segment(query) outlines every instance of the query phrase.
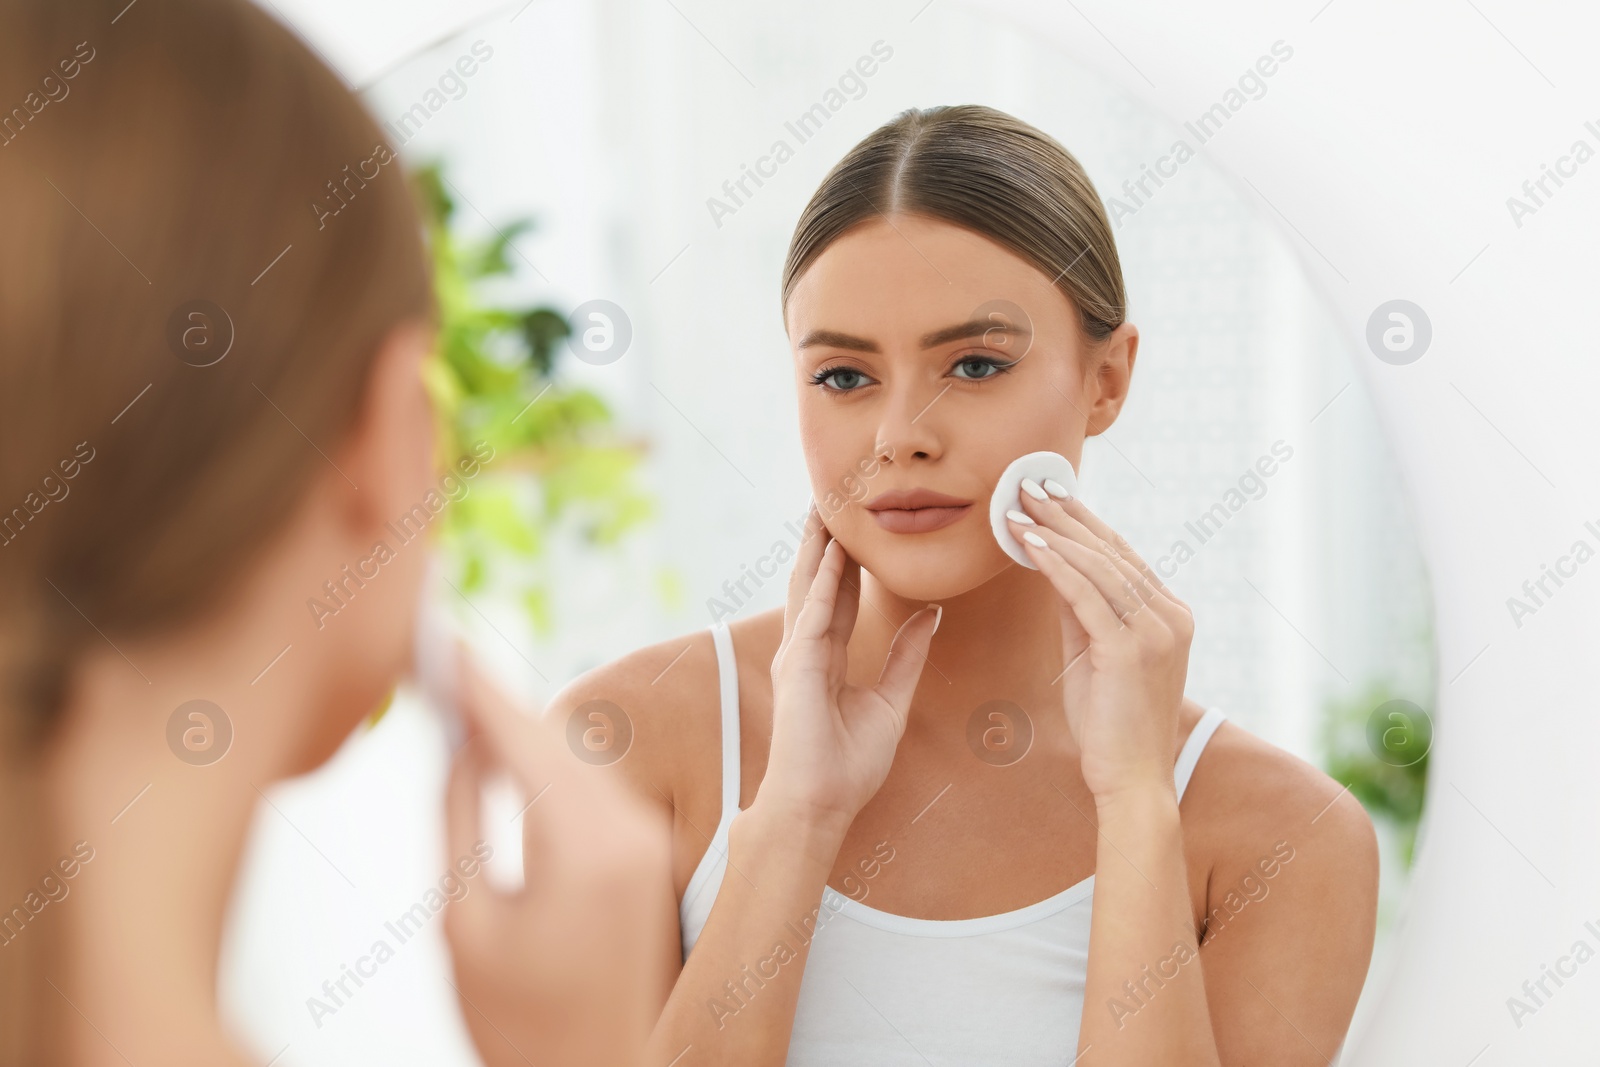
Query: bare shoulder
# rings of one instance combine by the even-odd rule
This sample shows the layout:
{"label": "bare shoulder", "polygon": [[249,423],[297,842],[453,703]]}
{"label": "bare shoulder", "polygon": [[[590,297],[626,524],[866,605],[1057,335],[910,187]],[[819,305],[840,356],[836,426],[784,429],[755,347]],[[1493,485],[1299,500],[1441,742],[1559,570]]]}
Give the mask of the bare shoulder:
{"label": "bare shoulder", "polygon": [[612,767],[645,799],[667,809],[696,805],[684,792],[690,782],[709,780],[715,791],[720,728],[717,660],[711,631],[703,629],[643,647],[577,676],[553,696],[544,713],[564,728],[575,755],[592,765]]}
{"label": "bare shoulder", "polygon": [[1232,721],[1225,721],[1215,732],[1197,762],[1184,800],[1186,841],[1192,841],[1202,855],[1211,857],[1212,887],[1222,891],[1269,860],[1293,854],[1299,882],[1320,883],[1329,892],[1343,894],[1360,908],[1376,899],[1378,857],[1376,836],[1369,815],[1347,789],[1315,766],[1257,736]]}
{"label": "bare shoulder", "polygon": [[1344,1039],[1371,960],[1377,919],[1378,852],[1373,823],[1349,791],[1309,763],[1261,739],[1233,722],[1221,724],[1198,761],[1183,803],[1184,844],[1193,869],[1204,873],[1195,919],[1217,1049],[1222,1063],[1320,1063],[1320,1048],[1336,1047]]}

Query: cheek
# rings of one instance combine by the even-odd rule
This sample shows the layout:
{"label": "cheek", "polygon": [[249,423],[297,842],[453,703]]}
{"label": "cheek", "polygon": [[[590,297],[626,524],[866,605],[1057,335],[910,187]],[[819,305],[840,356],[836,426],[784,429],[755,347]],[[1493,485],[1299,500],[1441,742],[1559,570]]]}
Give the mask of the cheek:
{"label": "cheek", "polygon": [[981,443],[996,456],[1004,455],[1002,466],[1021,455],[1033,451],[1048,450],[1071,456],[1083,439],[1086,400],[1079,389],[1062,374],[1024,389],[1013,390],[1008,395],[1003,417],[989,417],[973,421],[981,424],[981,429],[970,436],[973,443]]}
{"label": "cheek", "polygon": [[828,402],[829,397],[802,398],[799,407],[799,436],[813,496],[820,506],[830,492],[842,500],[848,499],[849,485],[861,482],[859,463],[872,456],[873,423],[848,407]]}

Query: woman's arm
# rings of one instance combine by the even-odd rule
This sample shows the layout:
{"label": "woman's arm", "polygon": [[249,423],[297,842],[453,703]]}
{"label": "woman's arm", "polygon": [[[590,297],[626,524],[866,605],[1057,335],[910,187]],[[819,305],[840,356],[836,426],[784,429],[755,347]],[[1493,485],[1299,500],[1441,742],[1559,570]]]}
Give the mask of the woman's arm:
{"label": "woman's arm", "polygon": [[1372,822],[1355,798],[1319,770],[1242,733],[1238,745],[1230,740],[1228,764],[1213,763],[1213,773],[1226,767],[1230,790],[1227,844],[1217,854],[1211,873],[1201,957],[1220,1062],[1226,1064],[1273,1062],[1297,1067],[1327,1064],[1343,1042],[1370,963],[1376,921],[1378,854]]}
{"label": "woman's arm", "polygon": [[[1096,797],[1098,840],[1088,970],[1078,1052],[1094,1065],[1175,1064],[1209,1067],[1220,1065],[1193,922],[1176,793],[1169,774],[1163,790],[1159,784]],[[1285,1063],[1274,1054],[1269,1062]]]}
{"label": "woman's arm", "polygon": [[[557,1067],[637,1067],[660,1000],[650,971],[639,965],[640,946],[660,944],[671,919],[668,834],[663,820],[613,783],[583,773],[566,757],[564,737],[548,723],[522,714],[465,657],[462,661],[462,704],[472,736],[456,755],[447,792],[447,844],[464,888],[445,908],[445,929],[464,1023],[487,1066],[535,1063]],[[506,771],[527,795],[536,799],[523,812],[524,886],[506,894],[487,884],[472,888],[467,881],[493,850],[485,847],[479,800],[486,776],[496,768]]]}
{"label": "woman's arm", "polygon": [[758,799],[731,825],[728,867],[710,915],[674,987],[651,1040],[651,1065],[665,1065],[690,1052],[685,1062],[751,1065],[782,1064],[786,1058],[801,978],[821,906],[821,894],[848,826],[828,825],[797,811],[783,811]]}
{"label": "woman's arm", "polygon": [[[1360,804],[1314,768],[1252,740],[1227,756],[1228,779],[1237,791],[1228,803],[1228,840],[1210,871],[1204,932],[1197,948],[1187,901],[1172,900],[1165,891],[1170,884],[1188,894],[1181,851],[1174,849],[1177,807],[1166,798],[1128,798],[1099,805],[1103,835],[1098,859],[1109,878],[1097,877],[1089,981],[1080,1047],[1095,1046],[1086,1063],[1182,1062],[1310,1067],[1329,1063],[1343,1041],[1370,959],[1376,910],[1377,854],[1372,826]],[[1131,865],[1138,864],[1160,890],[1145,882]],[[1163,942],[1158,927],[1177,931]]]}
{"label": "woman's arm", "polygon": [[870,688],[846,684],[846,650],[859,607],[859,569],[827,534],[813,508],[790,581],[782,641],[773,662],[773,729],[768,767],[751,807],[734,818],[730,832],[728,867],[709,917],[672,991],[651,1040],[651,1064],[664,1066],[691,1051],[692,1062],[777,1067],[785,1061],[809,942],[819,920],[822,892],[847,829],[887,776],[939,614],[926,608],[908,618],[893,642],[878,683]]}
{"label": "woman's arm", "polygon": [[[1033,522],[1011,524],[1036,566],[1062,597],[1063,700],[1068,726],[1079,748],[1082,774],[1096,802],[1098,836],[1089,959],[1077,1054],[1098,1067],[1168,1064],[1219,1067],[1193,925],[1172,763],[1194,623],[1188,607],[1166,588],[1126,542],[1074,498],[1047,482],[1051,495],[1025,481],[1021,504]],[[1141,1005],[1135,1026],[1105,1007],[1120,993]]]}
{"label": "woman's arm", "polygon": [[[1370,825],[1359,805],[1310,768],[1275,753],[1258,756],[1235,776],[1242,802],[1227,818],[1229,835],[1211,872],[1204,946],[1195,933],[1172,764],[1193,622],[1191,613],[1120,536],[1074,498],[1060,502],[1028,496],[1022,504],[1036,524],[1029,555],[1063,597],[1064,706],[1097,811],[1098,845],[1091,945],[1078,1052],[1094,1065],[1186,1064],[1202,1067],[1231,1063],[1324,1064],[1342,1041],[1370,956],[1377,862]],[[1275,901],[1244,914],[1251,900],[1266,901],[1270,879],[1282,875]],[[1284,875],[1295,855],[1312,857]],[[1025,544],[1030,527],[1012,524]]]}

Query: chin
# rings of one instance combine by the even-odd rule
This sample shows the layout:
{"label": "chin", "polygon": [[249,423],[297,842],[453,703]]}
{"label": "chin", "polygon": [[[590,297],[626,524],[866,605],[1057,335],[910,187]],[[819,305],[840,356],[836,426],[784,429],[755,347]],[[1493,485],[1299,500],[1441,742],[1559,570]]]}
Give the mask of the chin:
{"label": "chin", "polygon": [[397,657],[385,657],[381,665],[353,657],[341,674],[323,694],[323,698],[312,711],[303,735],[294,774],[309,773],[321,767],[339,751],[352,735],[360,730],[368,719],[387,706],[402,678],[403,661]]}
{"label": "chin", "polygon": [[1014,563],[996,544],[986,524],[979,530],[963,530],[956,527],[924,534],[897,534],[878,529],[869,517],[867,523],[838,538],[856,561],[892,594],[911,602],[926,603],[948,600],[985,584]]}

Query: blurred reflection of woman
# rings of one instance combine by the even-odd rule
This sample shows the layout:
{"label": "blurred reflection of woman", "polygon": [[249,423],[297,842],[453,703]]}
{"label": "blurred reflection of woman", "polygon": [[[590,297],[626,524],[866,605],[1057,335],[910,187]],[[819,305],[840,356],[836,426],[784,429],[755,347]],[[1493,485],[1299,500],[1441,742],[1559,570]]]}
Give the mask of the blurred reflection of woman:
{"label": "blurred reflection of woman", "polygon": [[[271,782],[318,767],[388,694],[408,662],[425,545],[394,546],[384,527],[435,488],[433,419],[419,373],[435,332],[429,263],[411,194],[377,127],[337,78],[287,31],[245,0],[147,0],[143,4],[19,0],[0,11],[0,100],[7,108],[0,172],[7,235],[0,247],[0,749],[5,758],[0,815],[0,1063],[235,1064],[247,1062],[216,1012],[219,942],[250,819]],[[475,887],[443,911],[466,1025],[487,1063],[633,1063],[655,1012],[635,947],[666,927],[666,834],[622,791],[574,772],[569,755],[467,668],[463,702],[478,733],[452,776],[447,864]],[[477,780],[496,762],[548,797],[528,814],[526,890],[502,896],[477,875]],[[305,604],[332,579],[350,592],[337,616],[317,625]],[[396,552],[359,587],[342,577],[387,539]],[[222,730],[232,732],[219,759],[200,758]],[[314,208],[337,196],[337,215]]]}
{"label": "blurred reflection of woman", "polygon": [[1050,449],[1080,464],[1084,440],[1111,427],[1127,398],[1137,348],[1112,233],[1097,193],[1075,159],[1040,130],[991,109],[972,106],[908,111],[865,138],[828,175],[798,220],[781,290],[799,397],[800,428],[816,509],[795,558],[786,606],[639,651],[570,685],[557,708],[608,698],[636,719],[634,751],[615,766],[675,819],[672,886],[680,902],[678,934],[652,950],[675,983],[654,1034],[658,1058],[747,1065],[1024,1064],[1323,1064],[1340,1047],[1366,972],[1374,933],[1377,863],[1374,834],[1361,806],[1324,775],[1184,696],[1192,614],[1124,539],[1058,483],[1025,484],[1009,520],[1038,571],[1012,564],[991,535],[987,503],[1001,471],[1020,454]]}

